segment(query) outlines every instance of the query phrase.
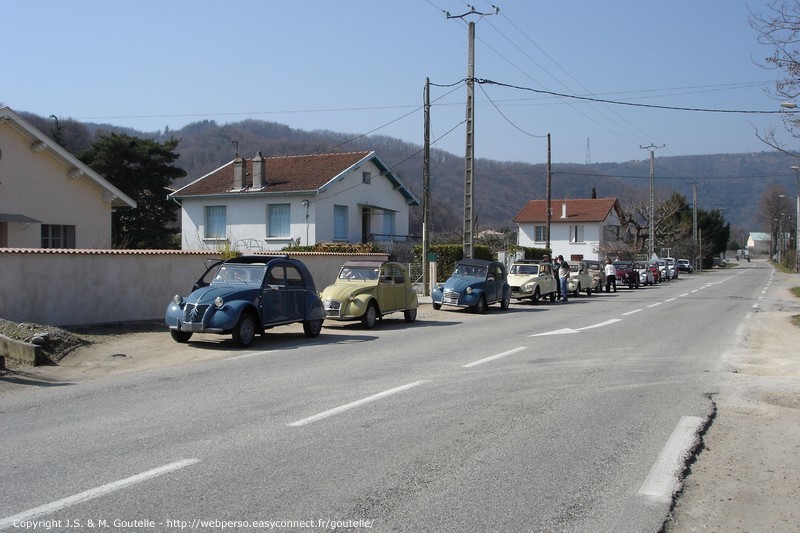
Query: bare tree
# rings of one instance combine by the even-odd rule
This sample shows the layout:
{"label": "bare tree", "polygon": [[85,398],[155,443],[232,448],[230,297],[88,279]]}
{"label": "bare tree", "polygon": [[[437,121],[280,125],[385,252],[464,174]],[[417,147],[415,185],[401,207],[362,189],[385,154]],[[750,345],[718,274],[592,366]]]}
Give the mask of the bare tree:
{"label": "bare tree", "polygon": [[[750,26],[759,33],[758,42],[773,49],[773,53],[764,59],[763,68],[780,71],[773,95],[776,99],[795,100],[800,94],[800,0],[773,0],[765,7],[765,15],[750,10]],[[775,137],[775,128],[770,128],[762,132],[756,132],[757,137],[766,144],[780,151],[796,157],[798,156],[782,147]],[[787,131],[795,138],[800,137],[800,113],[783,113],[782,117]]]}

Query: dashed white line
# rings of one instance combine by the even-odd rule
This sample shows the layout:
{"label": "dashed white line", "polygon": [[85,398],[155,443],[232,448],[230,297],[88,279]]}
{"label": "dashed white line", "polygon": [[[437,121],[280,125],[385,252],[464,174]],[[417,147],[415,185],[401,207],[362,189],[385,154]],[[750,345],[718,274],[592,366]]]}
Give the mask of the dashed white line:
{"label": "dashed white line", "polygon": [[637,309],[624,313],[623,312],[623,316],[627,316],[630,315],[643,311],[643,309],[639,308],[641,309]]}
{"label": "dashed white line", "polygon": [[483,364],[487,362],[492,361],[512,354],[528,349],[521,346],[492,356],[463,365],[462,368],[469,368]]}
{"label": "dashed white line", "polygon": [[610,320],[597,324],[581,328],[578,328],[578,331],[593,329],[606,326],[606,325],[610,325],[615,323],[621,321],[621,319],[610,319]]}
{"label": "dashed white line", "polygon": [[657,302],[652,304],[651,304],[646,307],[651,308],[661,305],[664,302]]}
{"label": "dashed white line", "polygon": [[191,465],[198,463],[201,459],[194,458],[174,462],[136,475],[85,491],[63,499],[5,518],[0,519],[0,529],[4,529],[22,521],[30,520],[53,512],[97,498],[118,490]]}
{"label": "dashed white line", "polygon": [[665,303],[673,301],[677,299],[677,297],[672,297],[674,298],[670,298],[666,300],[665,299]]}
{"label": "dashed white line", "polygon": [[343,412],[407,390],[428,382],[426,380],[422,380],[384,391],[368,397],[331,409],[289,424],[288,425],[292,427],[297,427],[309,424],[335,415]]}
{"label": "dashed white line", "polygon": [[643,484],[639,490],[639,494],[661,502],[670,502],[673,493],[679,489],[679,477],[685,465],[687,457],[697,440],[699,431],[703,421],[701,417],[683,416],[680,420],[661,452]]}

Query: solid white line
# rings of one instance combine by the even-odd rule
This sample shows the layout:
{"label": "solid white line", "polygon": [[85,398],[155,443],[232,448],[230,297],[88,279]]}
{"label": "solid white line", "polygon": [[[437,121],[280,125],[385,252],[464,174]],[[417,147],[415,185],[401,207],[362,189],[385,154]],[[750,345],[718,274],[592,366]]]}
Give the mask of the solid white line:
{"label": "solid white line", "polygon": [[623,316],[626,316],[631,315],[644,310],[642,309],[637,309],[624,313],[623,312]]}
{"label": "solid white line", "polygon": [[312,423],[360,406],[418,386],[428,381],[422,380],[381,392],[377,394],[337,407],[297,421],[287,425],[293,427],[297,427]]}
{"label": "solid white line", "polygon": [[597,328],[616,323],[617,322],[621,321],[621,319],[610,319],[610,320],[597,324],[594,325],[581,328],[578,328],[578,331],[580,331]]}
{"label": "solid white line", "polygon": [[195,458],[182,460],[117,481],[79,493],[69,497],[17,514],[0,520],[0,529],[8,528],[16,522],[28,520],[54,512],[64,508],[79,504],[105,495],[137,483],[143,482],[163,474],[197,463],[201,460]]}
{"label": "solid white line", "polygon": [[501,353],[479,360],[473,362],[468,364],[463,365],[462,368],[470,368],[494,360],[528,349],[525,347],[517,347],[517,348]]}
{"label": "solid white line", "polygon": [[703,422],[703,418],[691,416],[684,416],[680,420],[661,452],[658,458],[638,492],[639,494],[661,502],[669,502],[674,494],[679,488],[679,477],[686,463],[687,456],[697,441],[700,428]]}

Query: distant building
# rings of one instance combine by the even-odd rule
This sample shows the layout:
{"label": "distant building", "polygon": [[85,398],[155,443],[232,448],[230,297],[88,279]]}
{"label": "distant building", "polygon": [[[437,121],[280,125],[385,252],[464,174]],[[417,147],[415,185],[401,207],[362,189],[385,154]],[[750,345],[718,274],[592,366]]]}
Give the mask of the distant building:
{"label": "distant building", "polygon": [[[622,230],[622,214],[620,205],[616,197],[603,199],[568,199],[551,201],[550,244],[554,255],[563,255],[567,260],[576,261],[587,259],[597,260],[604,259],[601,251],[604,243],[616,242]],[[514,218],[519,227],[518,246],[544,248],[546,244],[547,200],[530,200]]]}
{"label": "distant building", "polygon": [[0,107],[0,248],[110,248],[112,240],[111,221],[113,209],[135,208],[137,203],[123,193],[8,107]]}
{"label": "distant building", "polygon": [[321,242],[338,242],[347,243],[374,242],[388,244],[408,240],[409,208],[420,203],[400,180],[374,152],[356,152],[274,157],[263,157],[260,152],[253,158],[238,158],[168,195],[181,204],[182,249],[216,249],[226,246],[238,249],[278,250],[292,244],[312,245]]}

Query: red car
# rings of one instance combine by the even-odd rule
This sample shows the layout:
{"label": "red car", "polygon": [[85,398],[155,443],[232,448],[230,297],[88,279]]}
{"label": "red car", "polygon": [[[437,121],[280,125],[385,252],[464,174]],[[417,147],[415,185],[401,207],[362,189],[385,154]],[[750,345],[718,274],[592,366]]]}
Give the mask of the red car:
{"label": "red car", "polygon": [[631,261],[615,261],[614,264],[616,271],[616,275],[617,285],[627,285],[629,289],[638,288],[640,287],[640,276],[638,271],[635,267],[635,262]]}

